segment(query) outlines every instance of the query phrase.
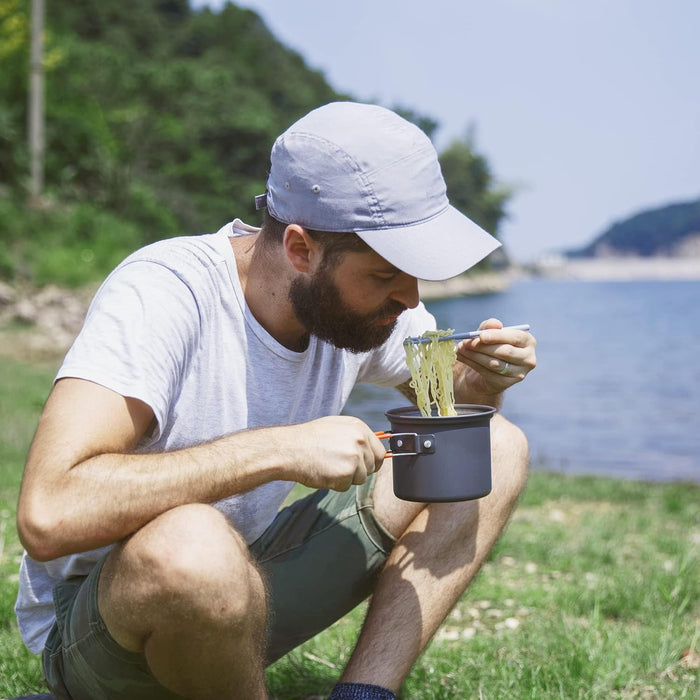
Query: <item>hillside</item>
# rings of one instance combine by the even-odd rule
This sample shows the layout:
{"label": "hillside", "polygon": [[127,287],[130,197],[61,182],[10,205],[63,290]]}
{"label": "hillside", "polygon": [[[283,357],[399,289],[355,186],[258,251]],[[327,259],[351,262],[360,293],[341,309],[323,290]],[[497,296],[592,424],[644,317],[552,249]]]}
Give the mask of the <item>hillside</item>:
{"label": "hillside", "polygon": [[[0,2],[0,265],[0,280],[37,287],[53,283],[75,288],[100,279],[131,251],[157,239],[216,230],[235,216],[257,224],[252,198],[264,190],[272,142],[290,123],[313,108],[331,101],[364,97],[343,94],[330,85],[323,74],[308,67],[303,57],[279,42],[256,13],[228,2],[219,11],[192,9],[187,0],[76,0],[46,3],[43,67],[45,86],[45,152],[42,193],[28,205],[30,151],[27,138],[31,0]],[[451,143],[440,155],[451,200],[495,236],[511,193],[496,183],[487,162],[468,140]],[[407,106],[387,105],[419,125],[430,137],[439,123]]]}
{"label": "hillside", "polygon": [[[151,230],[145,235],[153,239],[178,228],[210,230],[234,211],[242,217],[253,213],[252,197],[264,187],[272,139],[291,122],[322,102],[348,98],[332,88],[321,73],[311,70],[300,55],[278,42],[255,12],[229,3],[219,12],[192,10],[186,0],[75,0],[46,3],[44,54],[46,147],[45,196],[49,200],[89,202]],[[14,0],[0,10],[11,13],[0,25],[0,55],[4,61],[0,77],[0,103],[13,106],[1,112],[5,121],[0,125],[0,183],[18,187],[26,176],[27,155],[24,137],[27,100],[30,0]]]}
{"label": "hillside", "polygon": [[643,211],[612,225],[585,247],[565,252],[567,258],[653,257],[700,258],[700,199],[692,201],[672,204]]}

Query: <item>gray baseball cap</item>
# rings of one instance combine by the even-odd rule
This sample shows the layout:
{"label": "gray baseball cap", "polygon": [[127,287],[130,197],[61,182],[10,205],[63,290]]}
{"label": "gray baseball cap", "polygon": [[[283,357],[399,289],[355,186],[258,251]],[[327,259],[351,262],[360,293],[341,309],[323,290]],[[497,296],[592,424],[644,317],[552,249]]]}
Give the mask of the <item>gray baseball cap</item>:
{"label": "gray baseball cap", "polygon": [[473,266],[502,244],[449,204],[437,154],[428,136],[416,126],[386,108],[353,102],[334,102],[315,109],[290,126],[273,144],[266,194],[256,197],[256,207],[266,206],[272,217],[286,224],[296,224],[315,230],[334,232],[354,232],[382,257],[407,274],[424,280],[440,280],[452,277]]}

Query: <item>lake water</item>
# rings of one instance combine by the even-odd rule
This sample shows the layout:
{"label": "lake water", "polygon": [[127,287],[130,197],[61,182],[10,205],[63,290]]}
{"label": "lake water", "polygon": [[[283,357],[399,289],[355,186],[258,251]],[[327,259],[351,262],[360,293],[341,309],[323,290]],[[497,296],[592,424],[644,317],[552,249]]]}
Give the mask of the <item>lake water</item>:
{"label": "lake water", "polygon": [[[530,440],[533,468],[563,472],[588,473],[658,481],[686,480],[700,483],[700,281],[654,281],[588,282],[535,279],[515,282],[508,291],[499,294],[426,302],[438,320],[438,327],[471,330],[487,317],[497,317],[507,325],[529,322],[538,341],[538,366],[524,381],[507,391],[501,412],[522,427]],[[360,385],[354,392],[345,412],[360,417],[376,429],[389,427],[383,411],[406,404],[397,391]]]}

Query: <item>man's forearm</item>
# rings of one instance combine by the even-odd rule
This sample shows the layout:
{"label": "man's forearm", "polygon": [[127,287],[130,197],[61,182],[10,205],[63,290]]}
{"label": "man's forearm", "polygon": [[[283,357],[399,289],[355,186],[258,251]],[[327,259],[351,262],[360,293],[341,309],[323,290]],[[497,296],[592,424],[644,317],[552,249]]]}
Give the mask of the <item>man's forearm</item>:
{"label": "man's forearm", "polygon": [[129,535],[160,514],[176,506],[192,502],[209,503],[249,490],[274,479],[292,478],[293,464],[282,461],[282,455],[290,455],[289,445],[292,441],[291,426],[245,431],[208,443],[172,452],[148,454],[100,454],[74,465],[58,478],[33,487],[31,496],[21,500],[18,521],[23,541],[31,555],[41,559],[49,559],[110,544]]}

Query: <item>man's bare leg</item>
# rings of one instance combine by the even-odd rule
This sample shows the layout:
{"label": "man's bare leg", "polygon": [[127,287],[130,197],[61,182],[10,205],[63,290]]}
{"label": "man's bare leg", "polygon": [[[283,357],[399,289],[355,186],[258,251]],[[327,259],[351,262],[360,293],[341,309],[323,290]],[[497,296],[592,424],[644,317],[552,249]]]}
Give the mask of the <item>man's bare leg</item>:
{"label": "man's bare leg", "polygon": [[253,699],[266,698],[263,660],[266,617],[266,598],[263,582],[249,555],[245,543],[218,511],[207,505],[189,505],[173,509],[158,517],[110,553],[102,571],[99,587],[99,609],[108,629],[117,642],[128,650],[144,652],[153,675],[163,686],[184,697],[197,699],[246,697]]}
{"label": "man's bare leg", "polygon": [[375,490],[375,510],[378,518],[393,534],[402,533],[379,578],[358,642],[342,677],[342,681],[378,685],[397,691],[418,657],[481,567],[505,526],[526,481],[528,458],[527,442],[521,431],[500,416],[495,416],[492,422],[492,462],[493,488],[491,494],[480,500],[457,503],[436,503],[425,506],[401,501],[394,497],[390,469],[380,471]]}

